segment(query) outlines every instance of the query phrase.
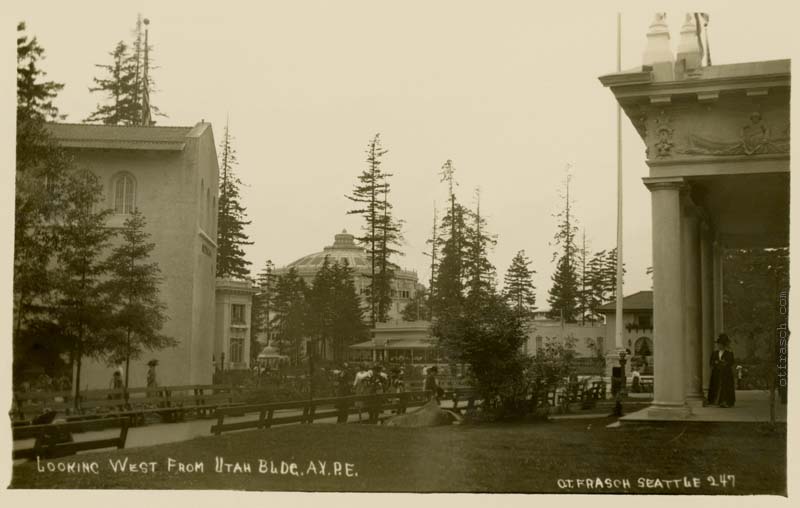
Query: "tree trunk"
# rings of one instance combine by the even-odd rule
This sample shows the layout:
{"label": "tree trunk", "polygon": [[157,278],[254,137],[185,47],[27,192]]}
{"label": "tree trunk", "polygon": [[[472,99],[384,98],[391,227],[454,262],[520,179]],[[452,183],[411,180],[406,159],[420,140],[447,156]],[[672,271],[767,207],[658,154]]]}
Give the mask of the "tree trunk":
{"label": "tree trunk", "polygon": [[76,412],[79,410],[80,406],[79,399],[80,401],[80,390],[81,374],[82,354],[80,344],[76,352],[75,365],[75,376],[74,399],[74,403],[73,405]]}
{"label": "tree trunk", "polygon": [[125,365],[125,380],[124,387],[127,393],[129,385],[129,377],[130,355],[131,357],[130,350],[130,332],[128,332],[128,347],[126,352]]}

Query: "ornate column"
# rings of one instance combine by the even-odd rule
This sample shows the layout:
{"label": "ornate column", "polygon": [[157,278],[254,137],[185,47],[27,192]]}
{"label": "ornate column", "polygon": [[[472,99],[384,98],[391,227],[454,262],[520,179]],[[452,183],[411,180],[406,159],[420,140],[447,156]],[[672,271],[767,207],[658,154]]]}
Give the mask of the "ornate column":
{"label": "ornate column", "polygon": [[714,331],[714,296],[713,247],[711,227],[708,222],[704,221],[701,227],[701,240],[700,244],[701,262],[701,319],[702,325],[701,329],[702,339],[702,385],[705,390],[708,386],[710,375],[709,359],[714,347],[715,336]]}
{"label": "ornate column", "polygon": [[682,225],[683,299],[683,337],[685,346],[684,350],[686,399],[690,406],[697,406],[702,405],[703,398],[702,389],[702,354],[700,300],[700,264],[699,219],[696,207],[690,203],[690,198],[686,195]]}
{"label": "ornate column", "polygon": [[681,228],[681,200],[680,191],[683,184],[683,178],[645,178],[644,182],[651,192],[653,236],[654,344],[654,400],[649,412],[654,417],[673,416],[677,418],[686,416],[688,409],[685,403],[685,346],[683,324],[683,280]]}

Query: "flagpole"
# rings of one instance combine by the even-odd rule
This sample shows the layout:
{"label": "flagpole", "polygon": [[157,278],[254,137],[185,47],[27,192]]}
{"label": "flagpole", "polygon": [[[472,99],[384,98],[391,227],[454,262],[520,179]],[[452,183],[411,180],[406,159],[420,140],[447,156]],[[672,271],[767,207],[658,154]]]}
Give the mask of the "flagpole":
{"label": "flagpole", "polygon": [[[617,107],[617,236],[616,247],[617,251],[616,276],[615,334],[615,346],[618,351],[624,351],[623,331],[623,235],[623,191],[622,168],[622,145],[621,122],[621,107],[618,102]],[[621,13],[617,12],[617,72],[621,72]]]}

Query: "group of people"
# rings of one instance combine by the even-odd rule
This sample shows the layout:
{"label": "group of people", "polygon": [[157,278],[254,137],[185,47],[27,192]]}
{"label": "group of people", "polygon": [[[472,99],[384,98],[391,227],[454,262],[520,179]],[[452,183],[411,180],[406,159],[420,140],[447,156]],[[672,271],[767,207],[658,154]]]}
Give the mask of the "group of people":
{"label": "group of people", "polygon": [[[342,369],[336,371],[338,388],[336,394],[340,396],[391,393],[401,393],[407,391],[405,369],[401,367],[388,370],[378,363],[370,367],[365,364],[358,365],[355,369],[345,363]],[[437,380],[438,370],[437,366],[431,366],[424,370],[424,379],[423,390],[431,392],[437,400],[441,398],[443,391],[440,387]]]}

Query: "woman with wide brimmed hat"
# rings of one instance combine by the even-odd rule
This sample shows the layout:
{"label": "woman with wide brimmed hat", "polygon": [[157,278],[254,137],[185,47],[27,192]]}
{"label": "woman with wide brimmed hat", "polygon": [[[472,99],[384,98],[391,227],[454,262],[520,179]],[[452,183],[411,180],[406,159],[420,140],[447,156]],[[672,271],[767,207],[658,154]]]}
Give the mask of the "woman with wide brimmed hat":
{"label": "woman with wide brimmed hat", "polygon": [[735,389],[734,385],[735,375],[734,371],[735,367],[735,360],[733,352],[730,349],[730,339],[725,333],[721,333],[716,340],[717,349],[711,355],[710,361],[711,371],[708,393],[708,403],[712,405],[718,405],[723,408],[732,407],[735,403]]}
{"label": "woman with wide brimmed hat", "polygon": [[146,379],[147,387],[154,387],[158,386],[156,375],[156,371],[155,369],[158,364],[158,360],[152,358],[147,364],[149,368],[148,369]]}

